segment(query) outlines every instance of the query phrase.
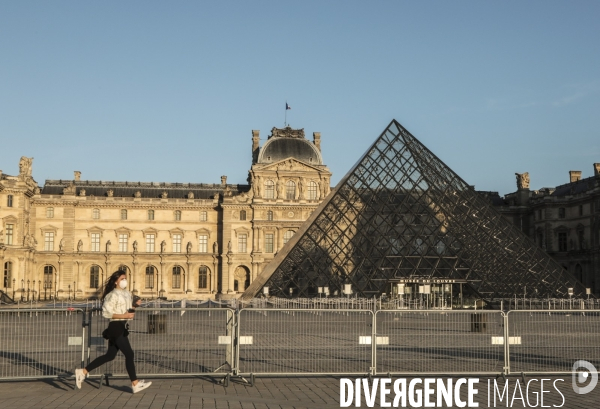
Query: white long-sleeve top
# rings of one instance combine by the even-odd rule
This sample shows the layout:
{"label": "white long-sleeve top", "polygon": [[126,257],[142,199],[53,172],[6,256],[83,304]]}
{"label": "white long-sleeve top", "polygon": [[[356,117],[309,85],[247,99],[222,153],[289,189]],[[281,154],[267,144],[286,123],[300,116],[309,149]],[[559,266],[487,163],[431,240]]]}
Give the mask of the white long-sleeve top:
{"label": "white long-sleeve top", "polygon": [[133,298],[130,292],[119,288],[116,288],[108,294],[104,300],[103,304],[102,313],[103,317],[111,320],[112,321],[128,321],[125,319],[114,319],[112,318],[114,314],[126,314],[131,307],[132,309]]}

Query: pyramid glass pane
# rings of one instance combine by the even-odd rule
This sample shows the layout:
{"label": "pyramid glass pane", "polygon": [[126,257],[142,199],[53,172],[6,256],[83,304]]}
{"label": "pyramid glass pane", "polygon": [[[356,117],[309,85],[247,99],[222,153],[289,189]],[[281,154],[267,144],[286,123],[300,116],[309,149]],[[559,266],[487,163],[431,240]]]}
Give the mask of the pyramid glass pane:
{"label": "pyramid glass pane", "polygon": [[394,120],[319,207],[311,217],[246,291],[244,298],[255,296],[267,285],[270,294],[281,297],[312,297],[318,295],[317,287],[328,287],[331,295],[341,295],[345,284],[351,284],[353,292],[361,297],[380,296],[394,280],[418,278],[443,278],[461,280],[471,293],[487,300],[520,296],[526,291],[539,297],[568,297],[568,289],[572,287],[576,296],[585,294],[584,286],[552,259],[530,239],[504,218],[481,196],[396,121]]}

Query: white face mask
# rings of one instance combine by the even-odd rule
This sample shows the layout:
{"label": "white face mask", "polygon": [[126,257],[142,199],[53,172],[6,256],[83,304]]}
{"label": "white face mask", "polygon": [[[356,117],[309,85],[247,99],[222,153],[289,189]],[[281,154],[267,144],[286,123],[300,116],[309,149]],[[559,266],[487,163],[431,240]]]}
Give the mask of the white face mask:
{"label": "white face mask", "polygon": [[126,288],[128,283],[126,279],[124,279],[119,282],[119,286],[121,289],[125,289]]}

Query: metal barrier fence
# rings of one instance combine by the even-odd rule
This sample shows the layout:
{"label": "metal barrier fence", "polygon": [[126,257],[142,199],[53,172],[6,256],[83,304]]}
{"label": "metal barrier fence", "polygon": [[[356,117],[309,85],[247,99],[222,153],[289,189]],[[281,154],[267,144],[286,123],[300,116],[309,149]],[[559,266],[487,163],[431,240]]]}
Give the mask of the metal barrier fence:
{"label": "metal barrier fence", "polygon": [[251,308],[240,310],[238,314],[237,354],[238,364],[235,374],[276,375],[292,374],[296,375],[341,374],[371,374],[373,354],[370,341],[373,331],[373,312],[366,310],[323,310],[289,309],[280,310]]}
{"label": "metal barrier fence", "polygon": [[84,316],[82,310],[70,309],[54,309],[50,310],[38,309],[23,311],[25,310],[0,310],[0,379],[31,379],[69,377],[74,373],[74,369],[81,367],[84,359],[84,345],[85,329],[82,325]]}
{"label": "metal barrier fence", "polygon": [[508,356],[508,374],[523,373],[555,373],[568,374],[572,373],[573,365],[577,360],[585,360],[593,364],[596,368],[600,368],[600,310],[560,310],[544,311],[534,310],[532,311],[512,311],[507,314],[507,322]]}
{"label": "metal barrier fence", "polygon": [[505,365],[504,334],[504,313],[497,311],[399,311],[382,310],[375,313],[376,331],[376,374],[503,374]]}
{"label": "metal barrier fence", "polygon": [[[491,375],[532,374],[570,374],[575,361],[585,360],[600,369],[600,310],[541,310],[503,312],[490,310],[470,311],[379,310],[335,309],[293,309],[249,308],[236,311],[228,308],[139,308],[130,326],[130,340],[135,353],[136,370],[142,376],[210,375],[218,377],[260,375],[358,375],[487,374]],[[108,322],[98,312],[69,309],[0,309],[0,380],[72,377],[75,369],[105,353],[108,344],[101,335]],[[116,359],[91,375],[126,377],[124,357],[119,353]]]}
{"label": "metal barrier fence", "polygon": [[[135,356],[136,373],[141,376],[206,375],[225,376],[233,370],[234,362],[234,309],[200,309],[196,308],[176,309],[151,309],[137,308],[135,320],[129,322],[129,337]],[[94,316],[100,319],[92,319],[88,344],[90,345],[88,362],[106,353],[108,343],[101,335],[109,321],[101,317],[101,312],[93,312]],[[126,377],[125,360],[123,354],[118,354],[116,359],[95,371],[92,375],[109,375],[115,377]]]}

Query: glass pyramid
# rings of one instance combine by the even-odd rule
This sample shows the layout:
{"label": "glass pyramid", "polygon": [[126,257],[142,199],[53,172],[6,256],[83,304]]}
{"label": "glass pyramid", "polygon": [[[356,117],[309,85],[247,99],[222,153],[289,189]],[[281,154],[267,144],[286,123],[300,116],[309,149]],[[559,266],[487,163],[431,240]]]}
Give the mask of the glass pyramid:
{"label": "glass pyramid", "polygon": [[393,121],[274,259],[254,281],[243,295],[244,299],[255,296],[267,285],[270,295],[281,297],[317,297],[319,287],[328,287],[330,294],[343,294],[344,284],[351,284],[353,293],[363,297],[379,296],[394,282],[416,278],[443,278],[460,280],[476,296],[488,300],[533,294],[539,298],[553,297],[568,298],[568,288],[573,288],[575,297],[585,295],[585,288],[531,240],[497,212],[489,203],[397,122]]}

